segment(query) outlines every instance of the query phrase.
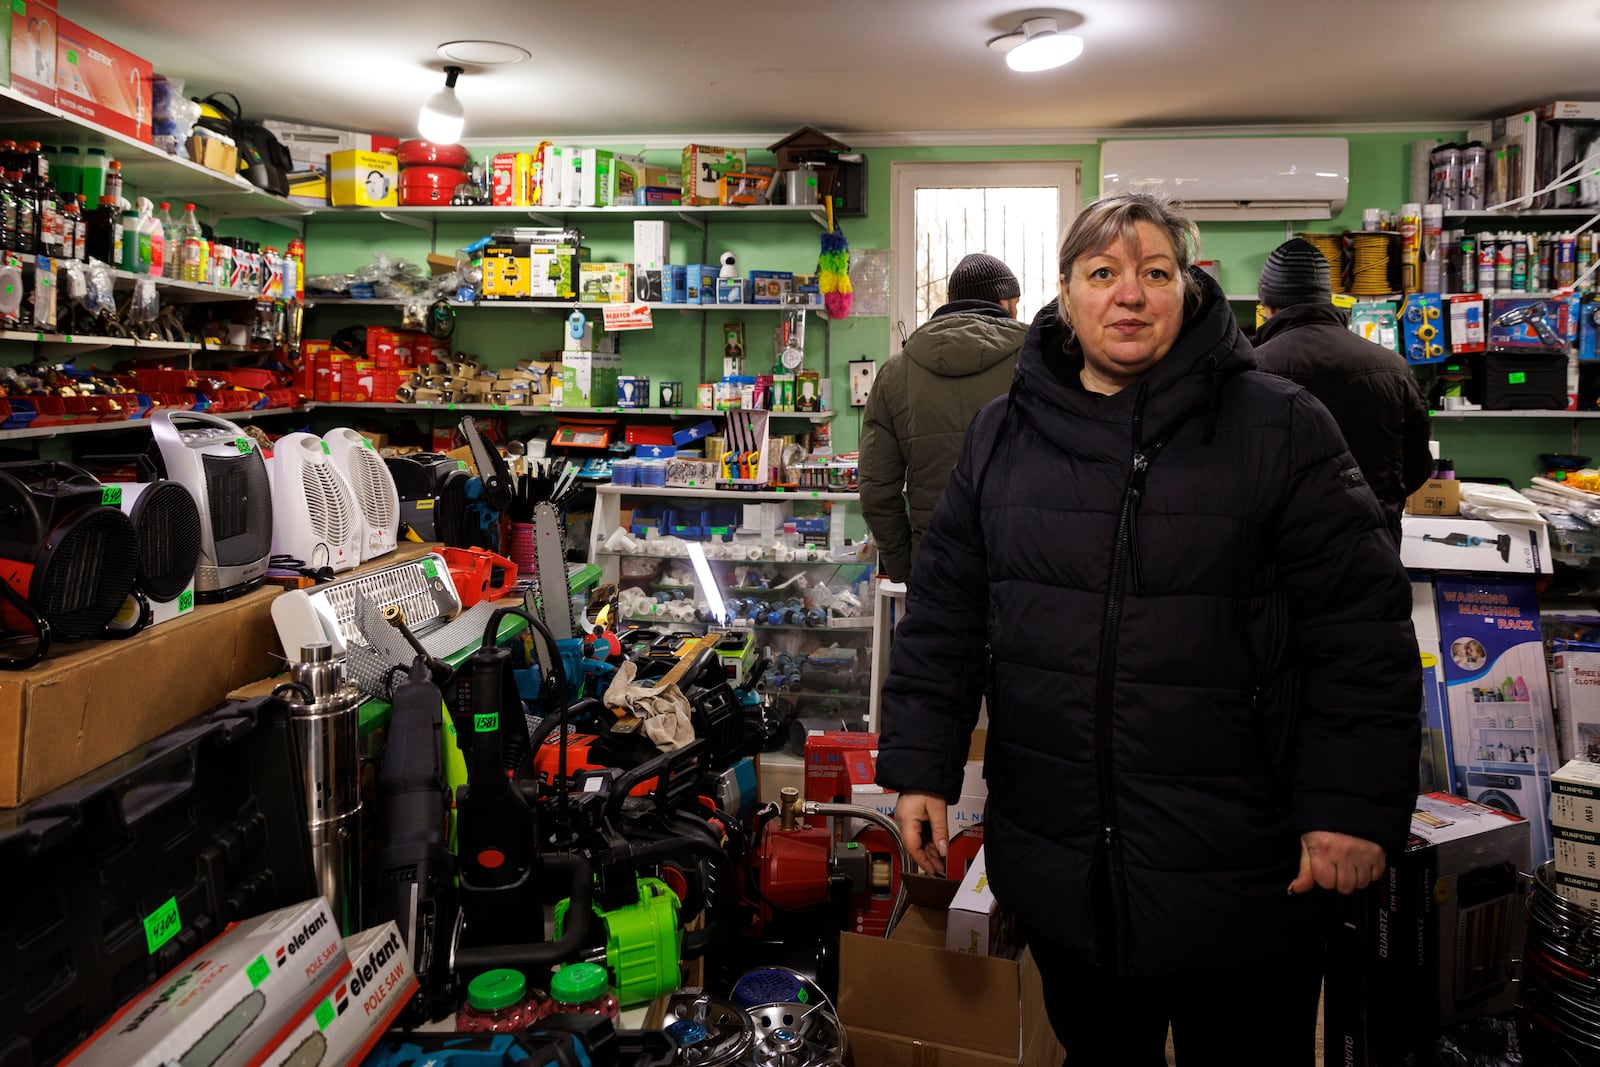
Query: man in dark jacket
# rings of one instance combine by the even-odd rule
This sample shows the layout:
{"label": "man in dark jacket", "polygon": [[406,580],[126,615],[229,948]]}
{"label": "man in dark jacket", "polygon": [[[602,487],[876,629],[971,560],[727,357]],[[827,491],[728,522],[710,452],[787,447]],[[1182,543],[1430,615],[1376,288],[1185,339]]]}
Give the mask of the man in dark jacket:
{"label": "man in dark jacket", "polygon": [[1427,406],[1412,370],[1397,353],[1351,333],[1344,313],[1333,305],[1327,261],[1312,244],[1296,237],[1279,246],[1268,258],[1260,276],[1259,299],[1267,318],[1255,335],[1256,355],[1263,369],[1297,382],[1320,400],[1333,416],[1363,474],[1385,510],[1390,531],[1398,545],[1405,499],[1428,479],[1432,464]]}
{"label": "man in dark jacket", "polygon": [[1026,329],[1015,317],[1021,290],[1014,273],[997,258],[977,252],[963,258],[948,278],[947,301],[883,364],[869,396],[860,444],[859,486],[863,516],[878,546],[882,568],[892,581],[905,581],[910,575],[916,551],[974,416],[986,404],[1007,391]]}
{"label": "man in dark jacket", "polygon": [[1169,1021],[1180,1063],[1310,1065],[1330,890],[1349,893],[1382,875],[1385,854],[1403,847],[1417,788],[1419,656],[1410,618],[1411,591],[1378,505],[1325,408],[1301,387],[1260,372],[1217,284],[1192,266],[1193,223],[1152,197],[1125,194],[1090,205],[1075,221],[1061,252],[1062,296],[1031,325],[1010,393],[977,416],[922,544],[884,690],[877,783],[900,792],[895,817],[920,864],[941,870],[948,837],[946,805],[956,799],[981,698],[988,699],[986,861],[992,890],[1026,930],[1043,979],[1047,1011],[1072,1064],[1160,1063]]}

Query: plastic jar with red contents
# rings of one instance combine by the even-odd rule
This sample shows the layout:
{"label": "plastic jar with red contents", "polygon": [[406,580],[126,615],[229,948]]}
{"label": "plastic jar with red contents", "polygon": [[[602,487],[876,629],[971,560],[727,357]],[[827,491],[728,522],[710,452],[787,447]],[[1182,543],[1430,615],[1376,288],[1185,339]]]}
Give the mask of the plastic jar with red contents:
{"label": "plastic jar with red contents", "polygon": [[551,995],[555,1002],[549,1014],[594,1014],[608,1016],[614,1020],[620,1016],[620,1005],[617,997],[609,989],[606,968],[592,963],[577,963],[562,968],[554,973],[550,983]]}
{"label": "plastic jar with red contents", "polygon": [[497,969],[480,974],[469,983],[467,1002],[459,1009],[456,1019],[456,1031],[466,1033],[497,1032],[513,1032],[527,1029],[549,1014],[552,1006],[550,998],[537,989],[528,989],[524,975],[513,969]]}

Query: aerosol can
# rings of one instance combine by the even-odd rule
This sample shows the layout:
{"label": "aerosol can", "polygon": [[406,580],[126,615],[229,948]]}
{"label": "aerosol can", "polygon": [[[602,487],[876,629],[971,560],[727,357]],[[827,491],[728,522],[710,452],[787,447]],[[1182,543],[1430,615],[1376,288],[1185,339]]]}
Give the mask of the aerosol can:
{"label": "aerosol can", "polygon": [[301,759],[314,867],[321,894],[327,899],[343,935],[354,934],[363,928],[361,904],[361,822],[359,730],[358,708],[364,700],[354,683],[345,678],[345,658],[334,656],[331,645],[325,642],[303,644],[299,662],[291,665],[292,682],[278,691],[288,702]]}

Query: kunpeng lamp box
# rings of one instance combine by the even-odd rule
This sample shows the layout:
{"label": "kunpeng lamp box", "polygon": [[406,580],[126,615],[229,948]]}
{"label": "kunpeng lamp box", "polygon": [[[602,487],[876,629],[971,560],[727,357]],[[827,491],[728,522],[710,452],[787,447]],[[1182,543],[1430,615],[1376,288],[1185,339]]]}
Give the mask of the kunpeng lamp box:
{"label": "kunpeng lamp box", "polygon": [[1529,871],[1551,856],[1552,845],[1548,812],[1551,773],[1557,766],[1556,741],[1537,601],[1532,578],[1439,576],[1435,581],[1457,792],[1476,802],[1525,817],[1529,826]]}

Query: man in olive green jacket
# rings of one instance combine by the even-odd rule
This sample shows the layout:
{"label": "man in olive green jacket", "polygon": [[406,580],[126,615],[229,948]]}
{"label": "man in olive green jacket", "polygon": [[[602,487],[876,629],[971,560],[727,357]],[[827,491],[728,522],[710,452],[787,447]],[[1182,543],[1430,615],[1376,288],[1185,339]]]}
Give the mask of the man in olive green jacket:
{"label": "man in olive green jacket", "polygon": [[870,391],[860,443],[860,492],[863,516],[878,546],[881,568],[892,581],[908,580],[917,549],[975,414],[988,402],[1007,393],[1027,326],[1015,318],[1021,290],[1013,271],[996,258],[978,252],[963,258],[947,280],[947,302],[907,339],[901,351],[885,361]]}

